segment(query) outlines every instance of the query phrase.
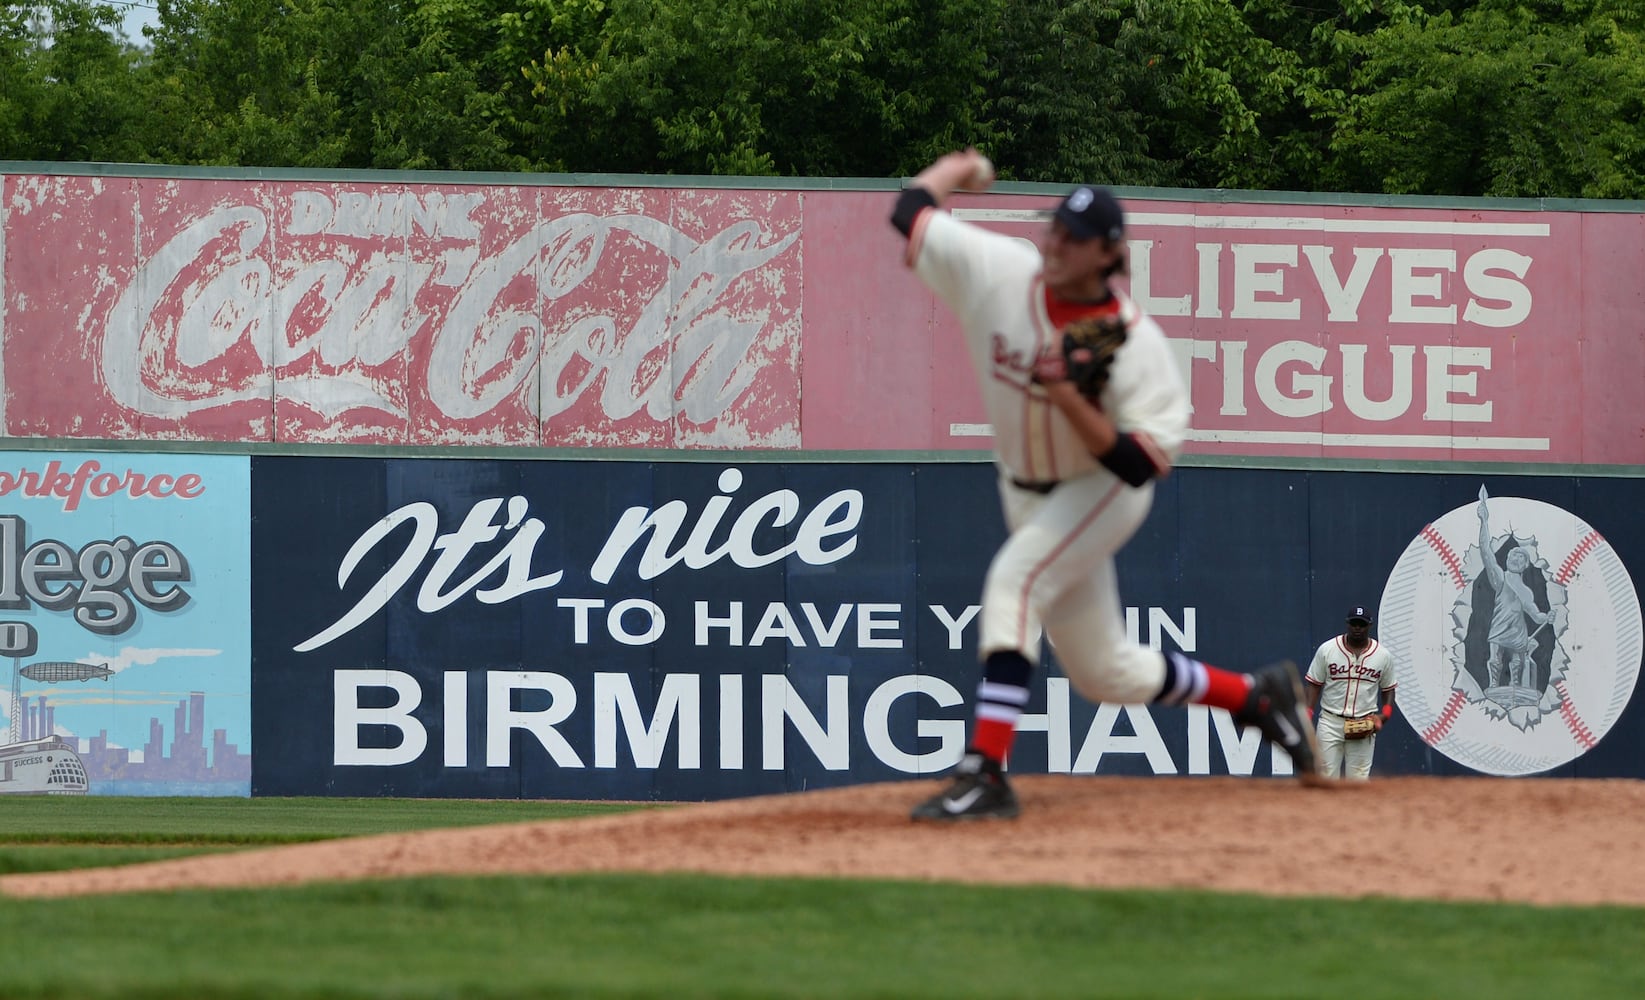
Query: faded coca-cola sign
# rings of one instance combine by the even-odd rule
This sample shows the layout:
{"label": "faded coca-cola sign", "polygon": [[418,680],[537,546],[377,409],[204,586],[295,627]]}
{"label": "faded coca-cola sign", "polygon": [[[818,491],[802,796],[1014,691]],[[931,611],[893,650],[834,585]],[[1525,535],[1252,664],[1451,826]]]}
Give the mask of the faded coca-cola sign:
{"label": "faded coca-cola sign", "polygon": [[[89,366],[74,388],[99,396],[65,427],[50,400],[12,397],[8,420],[21,433],[552,445],[791,447],[798,445],[799,213],[797,195],[753,192],[238,183],[194,180],[96,185],[86,178],[8,178],[7,257],[36,239],[61,248],[70,266],[44,288],[7,268],[7,386],[18,386],[18,365],[47,364],[57,373]],[[76,307],[73,343],[61,340],[64,307]],[[77,210],[107,200],[116,203],[94,213]]]}

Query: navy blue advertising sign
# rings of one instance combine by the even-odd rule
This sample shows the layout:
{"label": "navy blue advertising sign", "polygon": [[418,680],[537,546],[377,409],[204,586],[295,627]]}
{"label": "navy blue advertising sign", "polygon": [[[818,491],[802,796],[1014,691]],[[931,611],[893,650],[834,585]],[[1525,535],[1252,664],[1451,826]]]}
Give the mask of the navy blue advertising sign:
{"label": "navy blue advertising sign", "polygon": [[[934,775],[951,767],[963,749],[977,674],[975,617],[984,571],[1003,534],[992,468],[981,464],[724,463],[259,457],[253,460],[253,794],[703,800]],[[1627,513],[1629,480],[1188,469],[1161,483],[1152,515],[1118,560],[1128,626],[1138,639],[1239,670],[1287,657],[1305,667],[1316,646],[1342,630],[1343,608],[1377,607],[1376,636],[1396,654],[1400,713],[1377,746],[1377,773],[1639,775],[1639,721],[1630,701],[1641,661],[1639,607],[1628,566],[1640,566],[1645,541]],[[1087,704],[1048,661],[1025,714],[1011,764],[1017,772],[1286,775],[1291,764],[1217,710]],[[1517,632],[1500,626],[1514,600],[1527,623]]]}

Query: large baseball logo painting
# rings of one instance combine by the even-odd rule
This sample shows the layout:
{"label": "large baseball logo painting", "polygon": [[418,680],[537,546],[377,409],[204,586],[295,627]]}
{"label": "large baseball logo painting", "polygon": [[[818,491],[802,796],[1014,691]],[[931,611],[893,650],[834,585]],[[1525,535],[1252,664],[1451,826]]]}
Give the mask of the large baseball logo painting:
{"label": "large baseball logo painting", "polygon": [[1491,497],[1482,486],[1476,502],[1456,508],[1425,527],[1397,560],[1382,594],[1382,640],[1399,664],[1399,707],[1425,743],[1466,767],[1496,775],[1530,774],[1549,770],[1589,752],[1614,724],[1631,698],[1641,666],[1642,624],[1637,592],[1623,562],[1600,534],[1575,515],[1545,502],[1515,497]]}

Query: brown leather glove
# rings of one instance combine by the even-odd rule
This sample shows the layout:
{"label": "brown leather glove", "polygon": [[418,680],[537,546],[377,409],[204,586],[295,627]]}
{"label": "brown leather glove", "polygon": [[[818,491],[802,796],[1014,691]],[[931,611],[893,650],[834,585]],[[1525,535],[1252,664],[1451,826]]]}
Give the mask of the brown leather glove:
{"label": "brown leather glove", "polygon": [[1375,735],[1381,729],[1379,716],[1372,715],[1358,718],[1343,719],[1344,739],[1351,740],[1364,739]]}

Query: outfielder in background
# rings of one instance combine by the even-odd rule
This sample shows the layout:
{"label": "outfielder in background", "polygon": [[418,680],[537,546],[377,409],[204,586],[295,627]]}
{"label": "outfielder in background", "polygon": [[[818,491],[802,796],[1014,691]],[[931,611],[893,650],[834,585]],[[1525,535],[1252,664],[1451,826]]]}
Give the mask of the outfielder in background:
{"label": "outfielder in background", "polygon": [[907,238],[906,263],[959,316],[992,425],[1000,496],[1010,534],[989,565],[981,603],[979,655],[984,663],[970,740],[949,785],[913,810],[916,821],[1015,817],[1020,807],[1003,771],[1045,635],[1074,688],[1093,702],[1203,704],[1224,708],[1286,749],[1304,781],[1315,776],[1317,756],[1299,674],[1291,662],[1274,663],[1252,675],[1223,670],[1174,651],[1163,653],[1130,640],[1123,619],[1113,558],[1149,514],[1154,480],[1167,474],[1188,430],[1189,396],[1162,329],[1109,281],[1128,269],[1123,212],[1110,191],[1081,185],[1060,201],[1039,247],[957,220],[939,208],[956,190],[985,191],[995,179],[990,161],[973,148],[944,155],[912,179],[895,204],[891,221]]}
{"label": "outfielder in background", "polygon": [[1345,777],[1351,780],[1368,780],[1371,770],[1377,734],[1393,713],[1396,681],[1393,657],[1387,649],[1369,635],[1373,618],[1364,606],[1354,606],[1345,618],[1345,632],[1319,645],[1307,672],[1309,709],[1318,711],[1317,736],[1321,774],[1330,778]]}

